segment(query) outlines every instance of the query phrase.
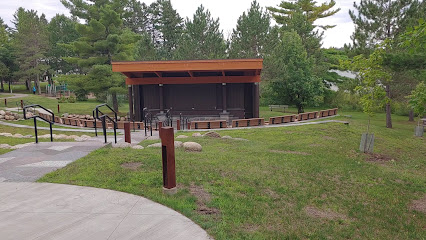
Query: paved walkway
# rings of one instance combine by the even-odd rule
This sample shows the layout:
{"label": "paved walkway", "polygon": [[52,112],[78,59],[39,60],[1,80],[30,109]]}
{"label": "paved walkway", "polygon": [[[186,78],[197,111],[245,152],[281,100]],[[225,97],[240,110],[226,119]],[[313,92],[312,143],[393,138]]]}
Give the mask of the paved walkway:
{"label": "paved walkway", "polygon": [[193,239],[209,239],[207,233],[189,219],[178,213],[166,207],[142,197],[115,191],[85,187],[44,183],[0,183],[0,238],[4,240],[13,239],[77,239],[81,240],[86,239],[91,240],[104,239],[180,239],[184,240]]}
{"label": "paved walkway", "polygon": [[0,99],[11,99],[22,98],[27,97],[32,95],[28,94],[24,94],[8,93],[1,93],[8,96],[4,97],[1,97]]}
{"label": "paved walkway", "polygon": [[[66,128],[56,128],[52,127],[53,132],[54,131],[71,132],[78,132],[93,133],[95,132],[94,128],[89,128],[75,127],[67,125],[58,124],[54,124],[53,126],[57,125],[65,127],[68,127]],[[24,125],[13,123],[12,122],[0,121],[0,124],[3,125],[20,128],[23,128],[34,129],[34,126]],[[50,128],[46,127],[39,127],[38,125],[37,129],[40,130],[50,130]],[[107,132],[113,132],[113,130],[109,129],[107,129]],[[102,129],[98,128],[98,133],[103,131],[102,130]],[[119,132],[123,130],[117,129],[117,132]]]}
{"label": "paved walkway", "polygon": [[85,142],[42,142],[38,144],[35,144],[0,155],[0,182],[30,182],[35,181],[50,172],[57,170],[78,159],[87,155],[91,152],[104,146],[103,142],[97,141],[89,141]]}

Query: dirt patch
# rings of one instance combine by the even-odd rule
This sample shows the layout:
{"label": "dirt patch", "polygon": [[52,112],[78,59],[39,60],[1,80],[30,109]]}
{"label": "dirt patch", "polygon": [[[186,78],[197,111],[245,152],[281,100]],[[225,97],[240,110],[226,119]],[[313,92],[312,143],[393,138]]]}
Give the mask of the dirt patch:
{"label": "dirt patch", "polygon": [[125,163],[121,164],[121,167],[126,169],[135,170],[136,170],[143,164],[139,162],[127,162],[129,163]]}
{"label": "dirt patch", "polygon": [[217,208],[213,208],[209,207],[206,205],[211,199],[211,195],[207,192],[206,192],[202,186],[198,186],[194,184],[191,184],[189,188],[190,193],[196,197],[197,198],[197,202],[198,209],[197,207],[197,212],[204,215],[216,215],[220,213],[220,212]]}
{"label": "dirt patch", "polygon": [[278,199],[279,197],[279,196],[276,192],[269,188],[268,187],[265,191],[266,194],[270,196],[274,199]]}
{"label": "dirt patch", "polygon": [[424,213],[426,213],[426,195],[424,195],[424,197],[418,200],[416,200],[412,201],[412,204],[410,205],[410,209],[413,210]]}
{"label": "dirt patch", "polygon": [[270,152],[277,153],[284,153],[289,154],[304,155],[312,155],[310,154],[305,152],[291,151],[274,150],[273,150],[270,150]]}
{"label": "dirt patch", "polygon": [[367,154],[367,161],[374,162],[388,162],[394,160],[395,160],[395,159],[389,156],[381,154],[373,153],[369,154]]}
{"label": "dirt patch", "polygon": [[323,136],[323,139],[328,140],[335,140],[337,139],[329,136]]}
{"label": "dirt patch", "polygon": [[321,210],[317,208],[311,206],[307,206],[305,209],[306,214],[312,217],[330,220],[346,220],[348,219],[346,215],[334,212],[330,210]]}

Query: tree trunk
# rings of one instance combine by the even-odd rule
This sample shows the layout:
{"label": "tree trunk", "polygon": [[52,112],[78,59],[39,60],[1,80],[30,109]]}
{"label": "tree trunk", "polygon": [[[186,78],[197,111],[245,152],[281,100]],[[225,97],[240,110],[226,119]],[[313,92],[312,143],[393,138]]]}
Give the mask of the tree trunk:
{"label": "tree trunk", "polygon": [[27,79],[25,83],[26,84],[26,88],[29,92],[33,91],[30,89],[30,82],[31,84],[30,79]]}
{"label": "tree trunk", "polygon": [[409,121],[412,122],[414,121],[414,114],[413,110],[410,110],[409,113]]}
{"label": "tree trunk", "polygon": [[9,84],[8,82],[9,86],[9,92],[12,93],[11,88],[11,78],[9,78]]}
{"label": "tree trunk", "polygon": [[304,111],[303,105],[297,105],[298,111],[298,113],[303,113]]}
{"label": "tree trunk", "polygon": [[4,92],[4,80],[5,79],[1,78],[1,92]]}
{"label": "tree trunk", "polygon": [[40,81],[39,74],[37,74],[37,79],[36,80],[37,84],[38,94],[41,95],[41,90]]}
{"label": "tree trunk", "polygon": [[390,87],[389,82],[386,86],[386,94],[387,98],[386,107],[386,127],[388,128],[392,128],[391,111],[390,98],[391,100]]}
{"label": "tree trunk", "polygon": [[118,104],[117,95],[115,92],[113,93],[112,94],[113,107],[114,111],[118,112],[118,106],[119,108]]}

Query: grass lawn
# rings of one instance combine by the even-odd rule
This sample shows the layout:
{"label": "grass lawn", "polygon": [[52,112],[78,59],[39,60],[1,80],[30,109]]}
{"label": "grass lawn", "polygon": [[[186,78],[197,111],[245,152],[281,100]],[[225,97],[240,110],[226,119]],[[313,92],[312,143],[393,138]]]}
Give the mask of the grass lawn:
{"label": "grass lawn", "polygon": [[[358,152],[360,137],[366,128],[367,119],[363,113],[343,113],[352,115],[352,118],[339,117],[351,122],[349,126],[337,123],[277,128],[264,128],[218,132],[222,135],[244,138],[250,141],[240,141],[229,139],[187,138],[182,141],[196,141],[204,147],[202,153],[186,152],[181,149],[176,150],[178,193],[173,196],[165,196],[162,192],[161,150],[152,148],[142,150],[105,148],[96,151],[64,168],[43,177],[38,181],[79,185],[111,189],[141,195],[172,208],[187,216],[205,229],[216,239],[340,239],[344,238],[361,239],[420,239],[425,237],[426,215],[412,209],[412,201],[426,197],[426,147],[424,138],[413,137],[414,124],[406,121],[406,117],[393,116],[394,129],[385,129],[385,114],[378,114],[372,121],[372,129],[376,136],[373,156]],[[121,167],[123,163],[140,163],[131,169]],[[156,141],[142,142],[144,146]],[[194,132],[180,132],[189,136]]]}
{"label": "grass lawn", "polygon": [[[18,85],[11,85],[12,92],[15,93],[30,93],[26,88],[25,84],[20,84]],[[41,91],[44,93],[45,91],[46,85],[49,83],[45,82],[40,82]],[[4,91],[10,93],[9,84],[5,84],[4,87]]]}
{"label": "grass lawn", "polygon": [[[57,105],[60,104],[60,114],[66,113],[75,114],[79,114],[92,115],[92,111],[97,105],[102,104],[94,99],[89,99],[88,101],[84,101],[73,103],[58,103],[58,100],[55,98],[50,98],[36,95],[28,94],[28,96],[21,99],[32,104],[39,104],[46,108],[51,109],[57,115]],[[128,105],[124,104],[118,108],[121,113],[120,116],[125,116],[128,111]],[[20,99],[10,99],[8,102],[8,107],[15,107],[17,102],[20,106]],[[107,108],[105,107],[103,112],[107,113]],[[2,107],[5,103],[0,103]]]}

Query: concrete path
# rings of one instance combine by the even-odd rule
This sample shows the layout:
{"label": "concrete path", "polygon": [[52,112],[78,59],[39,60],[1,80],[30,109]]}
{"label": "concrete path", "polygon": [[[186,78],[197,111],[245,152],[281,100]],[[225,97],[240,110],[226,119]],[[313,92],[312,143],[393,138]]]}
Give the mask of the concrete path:
{"label": "concrete path", "polygon": [[0,183],[0,239],[4,240],[27,239],[77,239],[81,240],[116,239],[180,239],[184,240],[195,239],[209,239],[208,234],[191,220],[168,208],[145,198],[125,193],[102,189],[67,185],[43,183]]}
{"label": "concrete path", "polygon": [[1,94],[7,95],[9,95],[5,97],[1,97],[0,99],[9,99],[24,98],[30,96],[30,94],[23,94],[7,93],[3,93]]}
{"label": "concrete path", "polygon": [[[54,124],[53,126],[57,125],[65,127],[68,127],[66,128],[56,128],[52,127],[53,132],[54,131],[71,132],[80,132],[93,133],[95,132],[94,128],[88,128],[78,127],[66,125],[58,124]],[[3,125],[20,128],[23,128],[34,129],[34,126],[24,125],[8,122],[4,121],[0,121],[0,124]],[[50,128],[46,127],[39,127],[38,125],[37,129],[40,130],[50,130]],[[109,129],[107,129],[107,132],[113,132],[113,130]],[[122,132],[122,130],[121,129],[117,129],[117,132]],[[102,132],[102,129],[98,128],[98,132]]]}
{"label": "concrete path", "polygon": [[103,143],[95,141],[90,141],[86,142],[43,142],[35,144],[0,155],[0,182],[30,182],[35,181],[50,172],[57,170],[78,159],[87,155],[91,152],[104,146],[106,146]]}

